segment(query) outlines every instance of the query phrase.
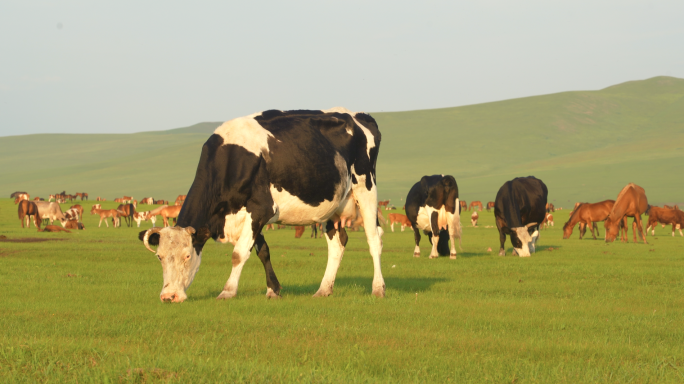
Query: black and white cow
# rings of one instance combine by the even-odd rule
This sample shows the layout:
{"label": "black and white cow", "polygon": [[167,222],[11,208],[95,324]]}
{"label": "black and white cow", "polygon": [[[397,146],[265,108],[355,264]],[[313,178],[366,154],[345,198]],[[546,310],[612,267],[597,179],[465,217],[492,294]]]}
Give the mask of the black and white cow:
{"label": "black and white cow", "polygon": [[[411,188],[406,199],[405,211],[414,231],[415,243],[414,257],[420,257],[419,243],[421,238],[420,231],[421,229],[430,240],[432,247],[430,258],[436,258],[440,255],[444,256],[449,255],[451,259],[456,259],[455,238],[461,238],[460,207],[458,188],[455,178],[449,175],[435,175],[431,176],[425,176]],[[451,249],[449,249],[449,240],[451,240]]]}
{"label": "black and white cow", "polygon": [[377,191],[375,170],[381,136],[375,120],[368,114],[351,112],[341,107],[329,110],[267,111],[229,121],[217,128],[203,146],[195,177],[179,216],[176,227],[151,229],[140,233],[139,237],[150,251],[149,244],[159,245],[156,253],[162,264],[164,284],[160,296],[161,301],[183,302],[187,297],[185,293],[200,265],[203,246],[209,238],[234,245],[231,274],[218,299],[233,298],[237,293],[240,275],[253,247],[266,270],[267,297],[278,297],[281,287],[271,265],[269,250],[262,233],[263,226],[273,223],[302,226],[325,222],[329,252],[327,267],[319,289],[314,296],[329,296],[332,292],[335,279],[348,238],[344,228],[339,225],[339,213],[351,198],[358,202],[374,266],[372,294],[383,298],[386,286],[381,272],[382,229],[377,224]]}
{"label": "black and white cow", "polygon": [[500,237],[500,257],[505,255],[504,245],[506,240],[506,235],[510,235],[512,244],[514,248],[513,254],[522,257],[530,256],[535,250],[536,242],[539,236],[538,227],[545,217],[548,192],[546,185],[540,180],[532,176],[513,179],[505,183],[498,191],[495,201],[495,218]]}

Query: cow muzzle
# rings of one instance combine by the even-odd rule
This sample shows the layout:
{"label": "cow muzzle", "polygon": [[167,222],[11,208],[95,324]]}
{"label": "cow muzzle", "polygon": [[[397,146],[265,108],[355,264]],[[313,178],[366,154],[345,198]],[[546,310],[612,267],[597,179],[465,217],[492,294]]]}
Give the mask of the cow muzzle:
{"label": "cow muzzle", "polygon": [[162,302],[181,303],[187,299],[187,296],[184,294],[180,294],[176,292],[166,292],[168,293],[163,293],[160,295],[160,299]]}

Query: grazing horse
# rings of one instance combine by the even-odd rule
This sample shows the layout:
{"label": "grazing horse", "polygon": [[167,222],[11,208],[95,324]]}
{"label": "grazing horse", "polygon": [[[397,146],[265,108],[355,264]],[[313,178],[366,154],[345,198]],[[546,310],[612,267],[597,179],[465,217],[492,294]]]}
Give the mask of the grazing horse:
{"label": "grazing horse", "polygon": [[491,201],[487,203],[486,207],[487,211],[491,211],[492,208],[494,208],[495,204],[493,201]]}
{"label": "grazing horse", "polygon": [[18,206],[18,216],[21,221],[22,227],[24,229],[24,218],[26,218],[26,222],[27,228],[30,228],[30,217],[33,216],[34,222],[36,228],[40,229],[40,217],[37,205],[35,203],[28,200],[22,200]]}
{"label": "grazing horse", "polygon": [[613,207],[615,203],[615,200],[607,200],[600,202],[591,204],[589,203],[580,203],[572,212],[568,221],[564,224],[563,229],[564,232],[563,239],[568,239],[571,235],[575,225],[579,223],[580,233],[580,238],[581,240],[586,232],[587,225],[591,229],[594,240],[596,240],[598,229],[593,223],[605,221]]}
{"label": "grazing horse", "polygon": [[120,225],[120,220],[118,217],[118,213],[116,209],[105,210],[97,208],[94,205],[91,211],[91,215],[96,214],[100,216],[100,220],[98,226],[99,228],[103,220],[108,228],[107,218],[111,217],[115,222],[114,226]]}
{"label": "grazing horse", "polygon": [[[637,232],[636,227],[638,226],[640,234],[645,244],[647,243],[642,224],[641,215],[646,212],[648,205],[647,197],[643,188],[630,182],[628,185],[623,188],[619,194],[611,211],[604,223],[606,230],[605,242],[613,242],[618,235],[619,223],[628,217],[633,217],[633,230],[634,242],[637,242]],[[625,231],[628,229],[625,224]],[[623,241],[627,241],[626,237]]]}
{"label": "grazing horse", "polygon": [[[119,217],[123,217],[128,227],[131,227],[133,222],[133,217],[136,212],[133,204],[120,204],[117,208],[116,210],[118,214]],[[120,222],[119,220],[119,224],[120,226]]]}
{"label": "grazing horse", "polygon": [[650,228],[653,236],[654,236],[654,230],[658,223],[665,225],[670,224],[672,225],[672,236],[675,236],[675,229],[679,229],[681,235],[683,236],[681,226],[684,225],[684,212],[678,210],[665,208],[661,208],[654,206],[650,206],[647,212],[649,217],[646,230],[647,234]]}
{"label": "grazing horse", "polygon": [[152,205],[154,203],[154,199],[151,197],[147,197],[142,199],[141,198],[140,204]]}
{"label": "grazing horse", "polygon": [[182,205],[178,205],[180,206],[168,206],[160,210],[158,214],[162,216],[164,227],[169,227],[168,219],[173,217],[175,223],[177,218],[179,215],[181,211],[182,207]]}
{"label": "grazing horse", "polygon": [[466,210],[468,209],[468,205],[466,201],[462,200],[461,200],[459,204],[460,204],[460,209],[459,214],[460,212],[461,211]]}
{"label": "grazing horse", "polygon": [[482,203],[479,201],[474,201],[470,203],[469,206],[468,210],[470,211],[476,207],[479,207],[479,211],[482,211],[483,207]]}

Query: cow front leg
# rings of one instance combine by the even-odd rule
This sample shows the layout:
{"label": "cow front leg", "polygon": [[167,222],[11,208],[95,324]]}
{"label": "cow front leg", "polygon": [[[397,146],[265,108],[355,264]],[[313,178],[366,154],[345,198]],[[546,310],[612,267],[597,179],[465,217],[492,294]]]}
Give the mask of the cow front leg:
{"label": "cow front leg", "polygon": [[505,256],[505,249],[504,247],[506,239],[506,235],[501,228],[499,228],[500,246],[499,256]]}
{"label": "cow front leg", "polygon": [[238,288],[238,284],[243,267],[247,260],[249,259],[251,251],[255,241],[252,228],[252,220],[251,215],[246,215],[240,236],[235,245],[232,255],[232,268],[230,276],[223,289],[223,290],[216,299],[228,299],[236,296]]}
{"label": "cow front leg", "polygon": [[326,297],[332,294],[337,271],[342,260],[345,248],[348,238],[344,227],[340,226],[336,229],[333,222],[329,220],[326,225],[326,238],[328,245],[328,261],[325,273],[319,289],[314,295],[314,297]]}
{"label": "cow front leg", "polygon": [[412,225],[414,232],[415,247],[413,256],[416,257],[420,257],[420,250],[419,245],[421,238],[420,231],[417,226],[418,225]]}
{"label": "cow front leg", "polygon": [[269,248],[265,240],[264,236],[260,233],[257,237],[254,245],[257,255],[261,261],[265,269],[267,287],[266,298],[279,298],[281,287],[279,282],[271,265]]}

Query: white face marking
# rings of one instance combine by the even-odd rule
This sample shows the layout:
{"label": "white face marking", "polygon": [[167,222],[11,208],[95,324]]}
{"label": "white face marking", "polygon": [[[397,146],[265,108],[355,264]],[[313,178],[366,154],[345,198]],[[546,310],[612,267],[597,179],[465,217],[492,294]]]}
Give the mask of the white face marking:
{"label": "white face marking", "polygon": [[[534,252],[534,244],[531,248],[529,244],[533,244],[533,237],[529,233],[526,227],[518,227],[516,228],[512,228],[516,233],[518,238],[522,243],[522,248],[516,248],[514,247],[518,255],[522,257],[530,256],[531,255],[530,251]],[[535,231],[537,237],[539,232]]]}
{"label": "white face marking", "polygon": [[192,245],[192,240],[191,236],[184,228],[176,227],[168,227],[159,232],[160,238],[159,246],[156,253],[160,259],[163,271],[163,288],[160,295],[161,300],[170,295],[175,295],[174,301],[184,301],[187,297],[185,292],[192,282],[201,262],[201,251],[198,255]]}
{"label": "white face marking", "polygon": [[268,131],[258,124],[254,117],[258,116],[262,113],[259,113],[244,117],[237,118],[224,123],[213,132],[223,138],[223,145],[230,144],[239,145],[255,155],[260,156],[264,153],[268,153],[269,149],[268,144],[268,137],[275,137]]}

